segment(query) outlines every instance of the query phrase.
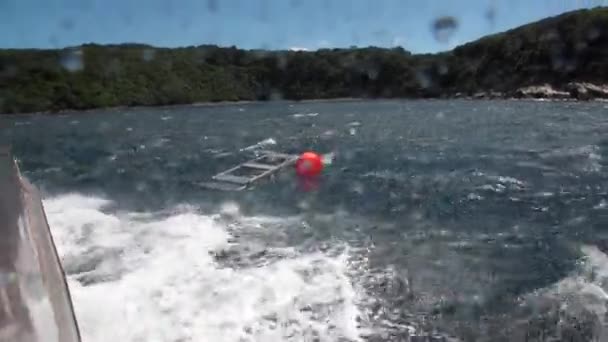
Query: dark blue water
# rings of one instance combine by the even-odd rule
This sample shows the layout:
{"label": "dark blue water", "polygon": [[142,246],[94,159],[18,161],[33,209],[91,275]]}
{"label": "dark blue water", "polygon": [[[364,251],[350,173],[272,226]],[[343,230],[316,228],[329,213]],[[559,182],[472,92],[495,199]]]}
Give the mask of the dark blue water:
{"label": "dark blue water", "polygon": [[[265,244],[292,247],[300,251],[329,251],[335,246],[349,247],[349,278],[363,299],[356,302],[364,317],[356,318],[373,330],[359,333],[364,340],[401,341],[415,335],[469,341],[588,341],[608,337],[604,323],[607,310],[608,268],[606,253],[608,246],[608,106],[602,103],[490,101],[367,101],[363,102],[269,103],[237,105],[107,110],[51,116],[2,117],[1,142],[10,142],[26,176],[42,189],[47,199],[71,192],[112,199],[106,211],[159,212],[185,203],[196,207],[198,212],[210,215],[224,210],[225,203],[236,203],[244,216],[300,217],[306,228],[278,224],[266,226]],[[238,194],[209,191],[197,185],[220,171],[248,158],[261,148],[294,154],[309,149],[333,155],[315,191],[303,192],[292,170],[283,171],[275,180]],[[251,254],[237,247],[248,239],[246,231],[234,235],[236,247],[216,258],[221,267],[258,267],[255,262],[281,259],[264,250]]]}

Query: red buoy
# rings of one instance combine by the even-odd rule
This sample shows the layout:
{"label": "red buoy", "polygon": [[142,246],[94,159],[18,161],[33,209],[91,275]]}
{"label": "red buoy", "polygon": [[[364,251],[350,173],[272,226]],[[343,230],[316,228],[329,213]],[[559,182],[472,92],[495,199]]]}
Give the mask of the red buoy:
{"label": "red buoy", "polygon": [[322,172],[323,168],[323,162],[321,156],[313,152],[305,152],[297,160],[295,165],[297,174],[300,176],[312,177],[317,176]]}

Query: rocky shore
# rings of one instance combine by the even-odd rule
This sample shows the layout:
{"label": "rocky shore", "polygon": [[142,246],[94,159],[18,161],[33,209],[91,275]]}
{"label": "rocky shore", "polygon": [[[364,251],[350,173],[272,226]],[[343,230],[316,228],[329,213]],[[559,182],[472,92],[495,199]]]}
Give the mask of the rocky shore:
{"label": "rocky shore", "polygon": [[[561,86],[555,86],[548,84],[536,85],[519,88],[511,92],[501,92],[495,91],[479,92],[468,98],[477,99],[536,99],[559,100],[573,100],[584,101],[608,99],[608,84],[604,84],[600,85],[586,82],[571,82]],[[454,95],[457,98],[464,97],[458,93]]]}

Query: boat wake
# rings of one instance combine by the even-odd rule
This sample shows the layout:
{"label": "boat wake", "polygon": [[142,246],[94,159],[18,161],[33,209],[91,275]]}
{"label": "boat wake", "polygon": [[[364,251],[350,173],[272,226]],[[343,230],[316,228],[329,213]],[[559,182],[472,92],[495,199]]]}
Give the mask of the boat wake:
{"label": "boat wake", "polygon": [[242,217],[238,212],[238,207],[215,215],[203,215],[191,206],[175,207],[171,212],[153,213],[113,212],[108,207],[112,201],[73,193],[47,199],[44,203],[52,231],[65,269],[84,341],[311,341],[356,341],[360,339],[358,292],[349,277],[348,249],[329,251],[300,251],[292,246],[272,246],[271,242],[260,240],[257,248],[263,253],[250,253],[256,249],[255,241],[239,248],[238,236],[256,229],[262,234],[269,229],[281,218]]}
{"label": "boat wake", "polygon": [[526,326],[514,327],[514,330],[524,332],[529,336],[539,335],[549,339],[575,341],[608,341],[608,331],[605,327],[605,318],[608,312],[608,256],[595,246],[585,245],[581,247],[582,257],[576,270],[570,275],[550,286],[532,292],[521,298],[520,305],[518,309],[517,317],[524,320]]}

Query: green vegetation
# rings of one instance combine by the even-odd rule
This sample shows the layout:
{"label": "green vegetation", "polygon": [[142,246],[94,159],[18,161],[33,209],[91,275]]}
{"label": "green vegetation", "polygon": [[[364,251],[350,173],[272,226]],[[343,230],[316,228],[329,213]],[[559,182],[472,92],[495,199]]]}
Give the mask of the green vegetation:
{"label": "green vegetation", "polygon": [[519,87],[547,83],[559,88],[572,81],[602,83],[608,79],[608,8],[574,11],[460,46],[449,52],[437,54],[414,55],[400,48],[386,49],[378,48],[324,49],[313,52],[242,50],[232,47],[203,46],[170,49],[134,44],[104,46],[88,44],[75,48],[56,50],[0,50],[0,113],[51,111],[118,106],[159,105],[220,101],[284,99],[320,99],[346,97],[377,97],[390,98],[449,97],[458,94],[469,96],[481,91],[513,94]]}

